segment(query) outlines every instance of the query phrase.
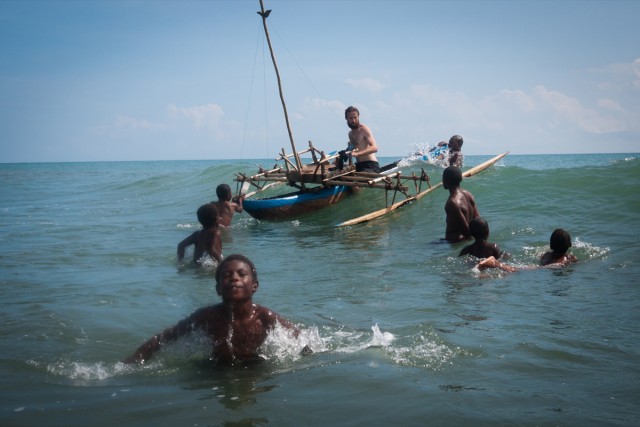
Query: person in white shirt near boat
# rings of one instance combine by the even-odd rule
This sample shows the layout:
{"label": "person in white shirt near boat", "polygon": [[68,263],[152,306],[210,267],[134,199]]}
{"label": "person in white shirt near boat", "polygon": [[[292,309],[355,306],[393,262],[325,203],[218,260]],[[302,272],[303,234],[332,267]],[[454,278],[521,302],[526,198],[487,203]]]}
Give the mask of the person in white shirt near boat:
{"label": "person in white shirt near boat", "polygon": [[356,107],[350,106],[345,110],[345,118],[350,129],[349,135],[349,145],[352,155],[356,157],[356,172],[367,172],[380,173],[381,169],[375,154],[378,150],[375,139],[369,127],[359,122],[359,111]]}

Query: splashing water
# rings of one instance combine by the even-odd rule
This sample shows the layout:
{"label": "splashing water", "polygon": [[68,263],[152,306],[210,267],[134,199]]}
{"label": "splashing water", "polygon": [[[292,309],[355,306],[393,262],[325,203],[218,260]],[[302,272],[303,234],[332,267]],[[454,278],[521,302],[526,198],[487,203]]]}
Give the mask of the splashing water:
{"label": "splashing water", "polygon": [[410,166],[424,163],[424,162],[443,168],[447,166],[448,150],[448,146],[439,146],[437,145],[431,146],[427,143],[422,144],[415,144],[409,154],[400,161],[400,166]]}

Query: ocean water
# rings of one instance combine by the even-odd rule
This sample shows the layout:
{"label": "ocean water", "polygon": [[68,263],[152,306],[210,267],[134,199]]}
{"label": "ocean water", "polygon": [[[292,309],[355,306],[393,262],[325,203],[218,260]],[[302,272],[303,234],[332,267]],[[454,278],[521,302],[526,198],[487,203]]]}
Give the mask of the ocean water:
{"label": "ocean water", "polygon": [[[217,183],[232,183],[235,171],[252,171],[256,162],[271,167],[271,161],[197,161],[0,164],[0,426],[425,426],[640,426],[640,197],[640,163],[639,154],[508,156],[489,170],[462,182],[475,196],[481,214],[490,223],[490,240],[511,254],[510,263],[531,266],[546,249],[551,232],[559,226],[570,232],[579,263],[560,269],[538,269],[511,273],[474,270],[472,260],[456,257],[464,244],[443,244],[446,191],[441,190],[374,222],[344,228],[333,225],[381,206],[383,195],[367,189],[335,206],[294,221],[258,222],[245,213],[235,215],[232,227],[223,234],[223,253],[244,253],[256,263],[261,286],[253,299],[299,324],[304,332],[297,342],[276,330],[265,346],[263,363],[230,367],[209,367],[206,341],[200,335],[180,339],[144,366],[126,366],[119,362],[148,338],[202,306],[219,301],[214,291],[214,264],[196,267],[176,261],[176,244],[199,226],[194,212],[201,204],[214,200]],[[440,182],[442,168],[410,161],[405,170],[427,169],[434,183]],[[465,156],[465,168],[478,164],[490,156]],[[307,357],[297,354],[305,343],[315,351]]]}

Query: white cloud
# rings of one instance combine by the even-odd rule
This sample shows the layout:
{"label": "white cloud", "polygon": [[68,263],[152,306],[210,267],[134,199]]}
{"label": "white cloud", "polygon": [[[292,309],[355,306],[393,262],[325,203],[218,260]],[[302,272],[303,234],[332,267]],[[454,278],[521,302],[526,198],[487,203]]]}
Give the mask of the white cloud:
{"label": "white cloud", "polygon": [[167,107],[167,111],[170,117],[183,117],[192,122],[193,126],[197,129],[205,127],[210,128],[214,128],[218,126],[224,113],[222,108],[216,104],[208,104],[199,106],[187,107],[178,107],[172,104]]}
{"label": "white cloud", "polygon": [[326,100],[318,98],[314,98],[310,99],[305,100],[306,105],[308,105],[314,110],[321,110],[325,109],[342,114],[346,107],[342,102],[335,100]]}
{"label": "white cloud", "polygon": [[605,109],[622,112],[623,110],[619,103],[614,100],[606,98],[605,98],[598,100],[598,106],[599,106]]}
{"label": "white cloud", "polygon": [[635,87],[639,89],[640,89],[640,58],[637,58],[632,64],[632,68],[635,78],[633,81],[634,88]]}
{"label": "white cloud", "polygon": [[535,87],[530,93],[520,90],[502,90],[494,95],[479,99],[475,99],[463,93],[442,90],[429,85],[416,85],[411,88],[410,96],[416,104],[415,108],[427,108],[445,116],[450,123],[463,123],[467,127],[472,127],[496,130],[510,128],[509,123],[528,123],[535,127],[577,127],[589,133],[601,134],[625,130],[625,121],[612,113],[623,111],[615,100],[603,98],[596,104],[612,114],[606,115],[595,109],[585,107],[575,98],[558,91],[551,91],[542,86]]}
{"label": "white cloud", "polygon": [[378,92],[382,91],[385,87],[382,83],[375,79],[367,77],[360,79],[347,79],[345,82],[354,88],[371,92]]}
{"label": "white cloud", "polygon": [[533,89],[533,95],[544,105],[552,108],[555,112],[557,117],[567,121],[590,133],[599,134],[622,131],[625,130],[625,122],[610,116],[601,115],[597,111],[584,107],[577,99],[556,91],[550,91],[541,85]]}
{"label": "white cloud", "polygon": [[113,123],[113,127],[117,129],[150,130],[157,129],[163,126],[158,124],[153,124],[144,119],[139,119],[123,115],[118,115]]}

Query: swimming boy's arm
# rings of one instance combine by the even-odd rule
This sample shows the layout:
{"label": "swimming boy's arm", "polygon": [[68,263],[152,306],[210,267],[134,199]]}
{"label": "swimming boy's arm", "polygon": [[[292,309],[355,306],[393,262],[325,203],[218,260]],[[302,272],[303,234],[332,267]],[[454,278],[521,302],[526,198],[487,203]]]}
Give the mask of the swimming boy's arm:
{"label": "swimming boy's arm", "polygon": [[[275,327],[276,322],[288,330],[292,331],[294,337],[298,338],[301,331],[297,326],[287,319],[281,316],[277,313],[265,307],[261,307],[266,318],[269,319],[266,324],[270,324],[269,328],[272,329]],[[310,345],[305,345],[300,352],[301,355],[306,356],[313,354],[313,350],[308,346]]]}
{"label": "swimming boy's arm", "polygon": [[193,314],[185,319],[184,319],[174,326],[166,329],[162,332],[153,336],[143,344],[130,356],[123,361],[125,363],[143,363],[151,358],[163,345],[174,341],[181,336],[192,331],[195,327],[197,322]]}
{"label": "swimming boy's arm", "polygon": [[238,197],[237,197],[235,201],[235,205],[234,208],[237,213],[239,213],[243,212],[243,203],[245,196],[246,195],[242,195]]}
{"label": "swimming boy's arm", "polygon": [[191,245],[195,244],[197,240],[198,232],[196,231],[179,243],[177,247],[177,256],[180,261],[184,258],[186,248]]}
{"label": "swimming boy's arm", "polygon": [[542,255],[540,262],[540,266],[548,266],[552,267],[557,266],[563,266],[574,262],[578,262],[578,259],[572,254],[564,254],[560,255],[554,252],[550,251]]}
{"label": "swimming boy's arm", "polygon": [[487,268],[498,268],[510,272],[514,272],[518,270],[516,268],[498,261],[493,255],[479,262],[476,267],[480,270],[483,270]]}

